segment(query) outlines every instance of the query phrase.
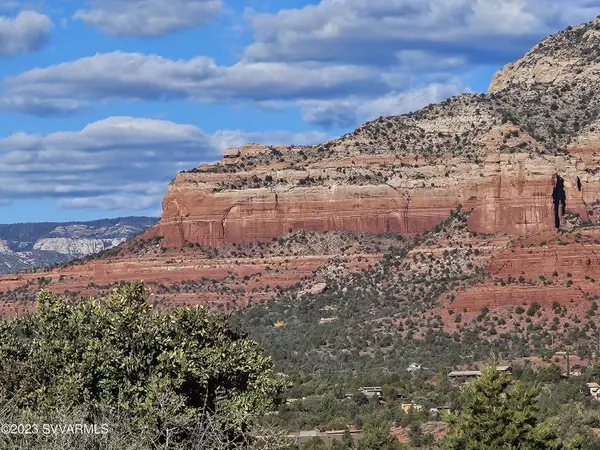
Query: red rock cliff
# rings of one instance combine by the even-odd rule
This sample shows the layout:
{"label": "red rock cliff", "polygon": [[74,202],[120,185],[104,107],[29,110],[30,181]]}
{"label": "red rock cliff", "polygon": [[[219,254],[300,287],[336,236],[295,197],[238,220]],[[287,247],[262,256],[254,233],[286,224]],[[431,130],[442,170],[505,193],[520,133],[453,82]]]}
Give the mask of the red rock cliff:
{"label": "red rock cliff", "polygon": [[[222,162],[177,175],[163,202],[164,213],[161,222],[146,236],[164,236],[166,246],[177,247],[186,241],[215,246],[236,242],[266,241],[292,230],[302,229],[382,232],[390,231],[409,235],[426,231],[447,216],[449,210],[461,204],[475,209],[468,222],[472,230],[491,233],[504,232],[521,235],[553,228],[552,175],[557,172],[566,180],[567,208],[587,220],[587,212],[600,197],[600,182],[596,151],[600,151],[600,51],[600,18],[548,37],[519,60],[509,64],[493,78],[487,95],[465,94],[407,115],[375,120],[338,139],[312,147],[250,145],[225,151]],[[575,187],[577,176],[583,183],[582,193]]]}
{"label": "red rock cliff", "polygon": [[[600,183],[585,171],[596,168],[594,152],[589,149],[560,156],[540,154],[529,134],[516,127],[504,125],[483,133],[478,143],[480,158],[477,162],[460,155],[448,158],[392,155],[346,155],[340,159],[338,147],[331,157],[304,161],[298,157],[299,152],[309,153],[307,149],[287,148],[282,151],[284,162],[260,160],[249,170],[238,165],[244,160],[250,161],[257,156],[239,156],[191,173],[180,173],[171,184],[163,203],[163,217],[159,224],[147,233],[145,237],[164,236],[163,244],[169,247],[179,247],[186,241],[210,246],[271,240],[292,230],[343,230],[374,233],[391,232],[412,235],[429,230],[445,218],[450,210],[461,204],[475,210],[468,223],[473,231],[490,233],[503,232],[520,234],[553,228],[552,175],[558,171],[565,178],[568,209],[587,219],[588,206],[600,198]],[[511,153],[502,152],[499,148],[500,143],[518,148],[524,143],[533,147],[534,151]],[[580,193],[576,187],[577,175],[581,178],[585,189]],[[234,166],[235,172],[220,172]]]}

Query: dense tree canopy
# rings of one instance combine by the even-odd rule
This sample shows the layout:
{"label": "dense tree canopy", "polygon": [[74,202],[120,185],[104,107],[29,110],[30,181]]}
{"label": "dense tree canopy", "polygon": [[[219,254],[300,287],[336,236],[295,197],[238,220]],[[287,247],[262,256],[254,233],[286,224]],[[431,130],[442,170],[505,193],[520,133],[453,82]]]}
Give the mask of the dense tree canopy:
{"label": "dense tree canopy", "polygon": [[278,399],[287,384],[273,375],[271,359],[263,355],[257,343],[230,329],[227,317],[201,308],[178,308],[168,312],[162,311],[148,303],[146,290],[140,282],[116,288],[109,298],[71,302],[49,292],[39,293],[37,313],[0,321],[0,383],[2,394],[21,410],[34,410],[42,414],[62,408],[84,407],[91,417],[96,413],[126,418],[133,429],[156,430],[160,435],[167,428],[184,440],[187,431],[201,425],[209,416],[216,428],[233,439],[246,430],[251,417],[264,414]]}

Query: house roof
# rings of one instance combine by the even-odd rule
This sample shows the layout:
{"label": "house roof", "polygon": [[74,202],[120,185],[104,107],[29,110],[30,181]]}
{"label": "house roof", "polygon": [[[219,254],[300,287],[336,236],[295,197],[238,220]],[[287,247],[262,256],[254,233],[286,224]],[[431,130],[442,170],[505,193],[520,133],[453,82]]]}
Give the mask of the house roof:
{"label": "house roof", "polygon": [[[463,371],[453,371],[448,374],[448,377],[462,377],[475,376],[479,376],[481,375],[481,371],[475,370],[467,370]],[[506,372],[511,370],[511,366],[504,365],[506,366],[498,366],[497,365],[496,370],[500,372]]]}
{"label": "house roof", "polygon": [[453,371],[448,374],[448,377],[461,377],[476,376],[480,376],[482,372],[478,371]]}

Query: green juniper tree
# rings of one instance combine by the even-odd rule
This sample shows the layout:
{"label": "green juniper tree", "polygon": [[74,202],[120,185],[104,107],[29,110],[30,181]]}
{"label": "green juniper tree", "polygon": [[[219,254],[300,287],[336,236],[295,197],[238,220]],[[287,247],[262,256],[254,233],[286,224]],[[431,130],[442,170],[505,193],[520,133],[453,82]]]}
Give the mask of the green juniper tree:
{"label": "green juniper tree", "polygon": [[508,450],[519,449],[528,450],[573,449],[584,448],[580,436],[576,436],[567,443],[562,442],[557,433],[557,429],[551,422],[543,422],[538,419],[538,392],[536,388],[528,387],[521,382],[513,383],[511,375],[496,370],[496,363],[492,359],[492,365],[483,369],[480,378],[466,387],[463,393],[464,406],[459,413],[445,414],[444,418],[448,426],[448,434],[443,443],[445,450]]}
{"label": "green juniper tree", "polygon": [[[90,423],[99,420],[112,422],[111,437],[127,426],[131,442],[118,448],[180,448],[220,448],[223,442],[235,443],[245,439],[254,417],[260,416],[279,400],[287,384],[273,374],[271,359],[263,355],[259,344],[230,328],[227,317],[200,307],[162,311],[148,303],[146,290],[140,282],[118,287],[105,299],[71,302],[49,292],[39,293],[37,313],[0,321],[0,414],[10,410],[13,417],[0,417],[3,423],[26,416],[31,420],[48,421],[62,410],[65,418],[77,412],[77,420]],[[25,447],[21,441],[7,445],[19,444],[19,448],[52,448],[46,443]],[[113,446],[75,446],[71,442],[71,448],[117,448]],[[213,441],[191,445],[194,436]]]}

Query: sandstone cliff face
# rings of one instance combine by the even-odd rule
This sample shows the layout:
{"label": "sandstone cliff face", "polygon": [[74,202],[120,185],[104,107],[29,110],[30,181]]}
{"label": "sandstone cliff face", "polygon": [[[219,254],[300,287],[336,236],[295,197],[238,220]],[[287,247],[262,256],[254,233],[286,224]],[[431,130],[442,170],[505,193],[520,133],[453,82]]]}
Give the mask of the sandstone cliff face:
{"label": "sandstone cliff face", "polygon": [[[148,233],[146,237],[163,236],[165,246],[177,247],[189,242],[210,246],[267,241],[293,230],[341,230],[378,233],[394,232],[406,235],[418,234],[430,229],[447,217],[449,211],[461,204],[475,211],[468,221],[472,230],[485,233],[506,232],[519,235],[553,227],[552,175],[558,171],[565,178],[568,209],[587,219],[587,205],[593,204],[600,196],[600,183],[597,176],[590,173],[597,167],[593,153],[581,152],[561,156],[526,153],[504,153],[496,149],[485,149],[487,154],[482,162],[475,164],[461,158],[448,159],[430,158],[402,167],[401,158],[388,163],[357,157],[346,165],[330,168],[334,161],[324,161],[296,168],[294,175],[301,180],[320,178],[325,181],[306,186],[296,182],[283,170],[275,170],[264,167],[237,175],[246,179],[271,177],[282,185],[223,190],[218,181],[231,179],[229,174],[206,174],[202,172],[179,174],[170,187],[163,203],[164,213],[161,222]],[[348,172],[365,175],[380,182],[362,185],[348,183]],[[577,191],[576,180],[579,175],[584,187],[583,192]]]}
{"label": "sandstone cliff face", "polygon": [[600,266],[600,227],[581,228],[575,233],[561,235],[546,232],[536,233],[519,240],[496,254],[485,269],[494,279],[457,293],[454,301],[450,303],[452,308],[459,310],[480,311],[483,307],[494,308],[515,306],[536,303],[547,308],[556,303],[563,305],[588,305],[585,301],[595,298],[600,292],[597,279]]}
{"label": "sandstone cliff face", "polygon": [[[471,230],[489,233],[504,232],[519,235],[553,228],[553,206],[551,196],[552,189],[551,178],[553,173],[560,173],[564,179],[567,196],[567,209],[577,214],[584,220],[590,220],[588,212],[590,208],[600,197],[600,184],[597,176],[591,175],[586,171],[596,167],[595,159],[587,154],[580,154],[578,158],[571,154],[566,157],[544,156],[535,156],[523,154],[498,154],[490,156],[485,167],[484,182],[478,186],[474,207],[474,212],[469,219]],[[579,176],[584,187],[582,192],[578,191],[576,182]]]}
{"label": "sandstone cliff face", "polygon": [[[441,190],[427,192],[427,198],[422,199],[409,190],[398,190],[389,185],[356,186],[348,185],[272,189],[264,188],[230,192],[208,193],[189,186],[173,186],[166,195],[163,221],[146,236],[165,236],[165,246],[181,246],[185,241],[214,246],[236,243],[246,243],[270,240],[292,230],[344,230],[358,232],[415,234],[432,227],[448,216],[449,211],[459,203],[460,197],[451,198]],[[195,205],[182,210],[180,204]]]}
{"label": "sandstone cliff face", "polygon": [[[366,124],[341,138],[312,147],[250,145],[225,151],[223,161],[179,174],[171,184],[163,203],[163,219],[146,237],[163,236],[165,246],[178,247],[188,242],[212,246],[270,240],[292,230],[345,230],[357,232],[394,232],[410,236],[430,229],[446,217],[449,211],[460,204],[475,209],[468,222],[473,231],[491,233],[505,232],[519,235],[553,228],[552,177],[557,172],[566,180],[567,208],[586,220],[600,196],[600,180],[597,160],[600,146],[600,18],[589,23],[571,28],[547,38],[518,61],[508,65],[494,77],[487,95],[464,94],[408,115],[380,119]],[[581,193],[575,186],[578,176],[585,187]]]}

